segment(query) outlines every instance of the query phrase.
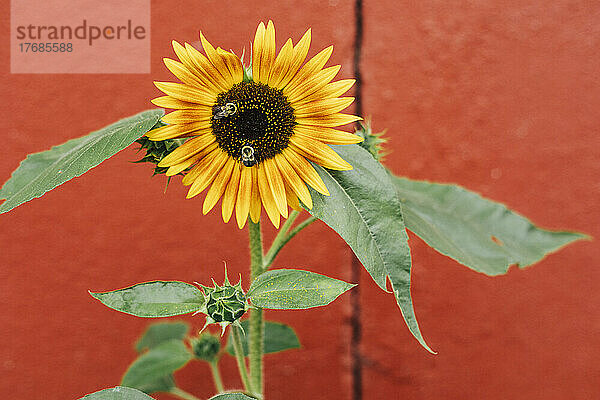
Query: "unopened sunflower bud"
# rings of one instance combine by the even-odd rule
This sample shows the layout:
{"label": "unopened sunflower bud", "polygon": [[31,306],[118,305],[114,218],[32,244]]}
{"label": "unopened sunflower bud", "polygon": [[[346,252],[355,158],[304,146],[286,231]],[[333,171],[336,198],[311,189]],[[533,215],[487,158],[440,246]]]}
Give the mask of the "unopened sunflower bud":
{"label": "unopened sunflower bud", "polygon": [[218,287],[217,285],[208,295],[206,306],[208,314],[215,322],[228,322],[232,323],[241,317],[246,312],[246,299],[241,287],[229,286]]}
{"label": "unopened sunflower bud", "polygon": [[225,268],[225,278],[222,286],[217,285],[213,280],[214,287],[208,287],[200,285],[204,293],[204,298],[205,302],[203,308],[198,311],[207,315],[206,323],[203,329],[210,324],[215,323],[221,325],[223,335],[226,327],[231,324],[237,325],[241,327],[239,320],[250,307],[241,286],[241,279],[236,285],[232,285],[229,280],[227,275],[227,271]]}
{"label": "unopened sunflower bud", "polygon": [[219,352],[221,347],[221,343],[219,338],[207,332],[205,332],[197,338],[191,340],[192,348],[195,356],[200,359],[209,362],[211,362],[215,360]]}
{"label": "unopened sunflower bud", "polygon": [[384,145],[388,140],[382,136],[387,132],[385,130],[381,132],[376,133],[372,133],[371,122],[368,118],[367,120],[359,122],[360,128],[355,131],[355,134],[363,138],[364,139],[359,145],[371,153],[376,160],[381,161],[388,153],[384,149]]}

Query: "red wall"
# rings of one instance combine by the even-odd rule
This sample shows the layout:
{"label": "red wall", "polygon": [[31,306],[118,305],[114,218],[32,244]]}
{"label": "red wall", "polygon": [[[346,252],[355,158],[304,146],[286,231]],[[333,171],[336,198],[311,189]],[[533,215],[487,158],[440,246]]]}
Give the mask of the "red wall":
{"label": "red wall", "polygon": [[[364,0],[363,104],[376,129],[388,129],[390,155],[385,162],[395,173],[413,178],[458,183],[504,203],[547,228],[569,228],[600,237],[598,202],[600,192],[599,131],[600,4],[592,1],[435,1],[403,2]],[[3,310],[0,323],[0,397],[14,399],[71,399],[117,383],[134,354],[132,343],[150,321],[112,312],[91,299],[86,290],[109,290],[145,280],[162,279],[208,282],[211,275],[220,278],[224,259],[233,274],[242,272],[247,283],[246,232],[220,222],[220,213],[201,216],[201,199],[184,200],[185,190],[175,181],[163,195],[163,177],[150,178],[150,167],[128,164],[138,156],[128,149],[84,176],[0,217],[0,299]],[[477,274],[440,255],[413,236],[413,297],[422,332],[439,355],[430,355],[410,336],[392,297],[380,291],[365,272],[361,278],[364,324],[365,399],[591,399],[600,396],[598,289],[598,242],[579,242],[525,270],[511,270],[506,276],[491,278]],[[161,57],[172,56],[171,39],[194,41],[199,28],[215,43],[237,50],[248,44],[259,19],[274,19],[280,46],[289,35],[297,40],[308,26],[313,28],[312,54],[331,43],[336,44],[331,63],[342,64],[341,77],[351,77],[354,27],[353,1],[228,2],[224,8],[215,2],[196,1],[152,2],[152,75],[10,75],[9,70],[9,4],[2,1],[1,78],[4,98],[0,181],[5,181],[27,153],[45,149],[152,106],[147,101],[158,94],[151,80],[170,80]],[[304,349],[267,357],[267,397],[271,399],[350,398],[348,299],[347,294],[325,309],[291,312],[268,312],[269,318],[294,325]],[[320,223],[313,225],[282,254],[277,265],[302,267],[348,280],[352,255],[338,236]],[[206,367],[198,364],[177,375],[182,387],[205,398],[213,392]],[[224,379],[228,387],[240,386],[233,360],[225,360]],[[204,318],[184,317],[198,329]]]}

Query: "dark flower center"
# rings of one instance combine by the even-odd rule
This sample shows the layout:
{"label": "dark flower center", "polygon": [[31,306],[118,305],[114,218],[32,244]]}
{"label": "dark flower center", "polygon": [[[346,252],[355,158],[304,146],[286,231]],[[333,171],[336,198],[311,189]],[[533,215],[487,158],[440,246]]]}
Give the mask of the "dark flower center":
{"label": "dark flower center", "polygon": [[[235,159],[249,166],[259,163],[280,153],[287,147],[295,125],[296,125],[294,111],[287,99],[280,90],[275,89],[263,84],[251,82],[243,82],[233,86],[229,91],[221,93],[217,96],[217,102],[213,108],[213,116],[211,120],[212,129],[219,147]],[[247,154],[252,154],[253,159],[249,162]],[[251,147],[253,151],[249,151],[248,147]]]}
{"label": "dark flower center", "polygon": [[268,126],[268,121],[267,117],[263,112],[256,108],[252,108],[240,112],[238,120],[239,130],[240,137],[244,140],[258,140],[266,133]]}

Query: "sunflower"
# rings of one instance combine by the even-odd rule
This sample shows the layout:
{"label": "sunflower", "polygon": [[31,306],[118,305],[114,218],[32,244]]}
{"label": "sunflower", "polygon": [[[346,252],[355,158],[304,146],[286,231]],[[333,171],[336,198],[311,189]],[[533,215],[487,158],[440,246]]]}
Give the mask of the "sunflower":
{"label": "sunflower", "polygon": [[325,48],[305,63],[311,40],[311,29],[307,31],[295,46],[290,38],[276,54],[274,25],[270,20],[267,25],[260,23],[255,34],[250,68],[245,68],[241,60],[232,52],[213,47],[200,31],[200,38],[205,55],[189,44],[172,43],[179,62],[165,57],[164,64],[183,83],[155,82],[156,87],[167,95],[151,100],[155,105],[176,110],[161,118],[166,125],[146,133],[149,139],[155,141],[177,138],[191,138],[160,161],[159,167],[167,167],[167,176],[185,173],[182,183],[190,187],[186,198],[194,197],[209,187],[203,205],[203,214],[209,212],[222,197],[222,219],[228,223],[234,211],[239,228],[244,226],[249,215],[255,223],[259,221],[262,206],[275,227],[279,227],[280,217],[288,218],[288,207],[300,210],[299,199],[308,209],[312,208],[312,199],[306,183],[322,195],[330,195],[325,184],[309,161],[333,170],[349,170],[353,168],[327,144],[354,144],[363,140],[358,136],[334,128],[362,119],[357,116],[339,113],[353,102],[354,97],[339,97],[351,88],[356,80],[348,79],[331,82],[339,71],[340,65],[323,68],[333,52],[333,46]]}

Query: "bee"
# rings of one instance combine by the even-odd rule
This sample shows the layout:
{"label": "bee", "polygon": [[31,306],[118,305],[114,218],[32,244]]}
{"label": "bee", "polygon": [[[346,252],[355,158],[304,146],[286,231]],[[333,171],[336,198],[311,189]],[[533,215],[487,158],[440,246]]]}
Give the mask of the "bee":
{"label": "bee", "polygon": [[254,148],[250,145],[246,145],[241,148],[242,157],[242,161],[245,167],[250,167],[254,166],[257,162],[254,156]]}
{"label": "bee", "polygon": [[237,112],[237,105],[234,103],[227,103],[223,106],[214,106],[212,112],[213,118],[216,120],[224,118],[233,115]]}

